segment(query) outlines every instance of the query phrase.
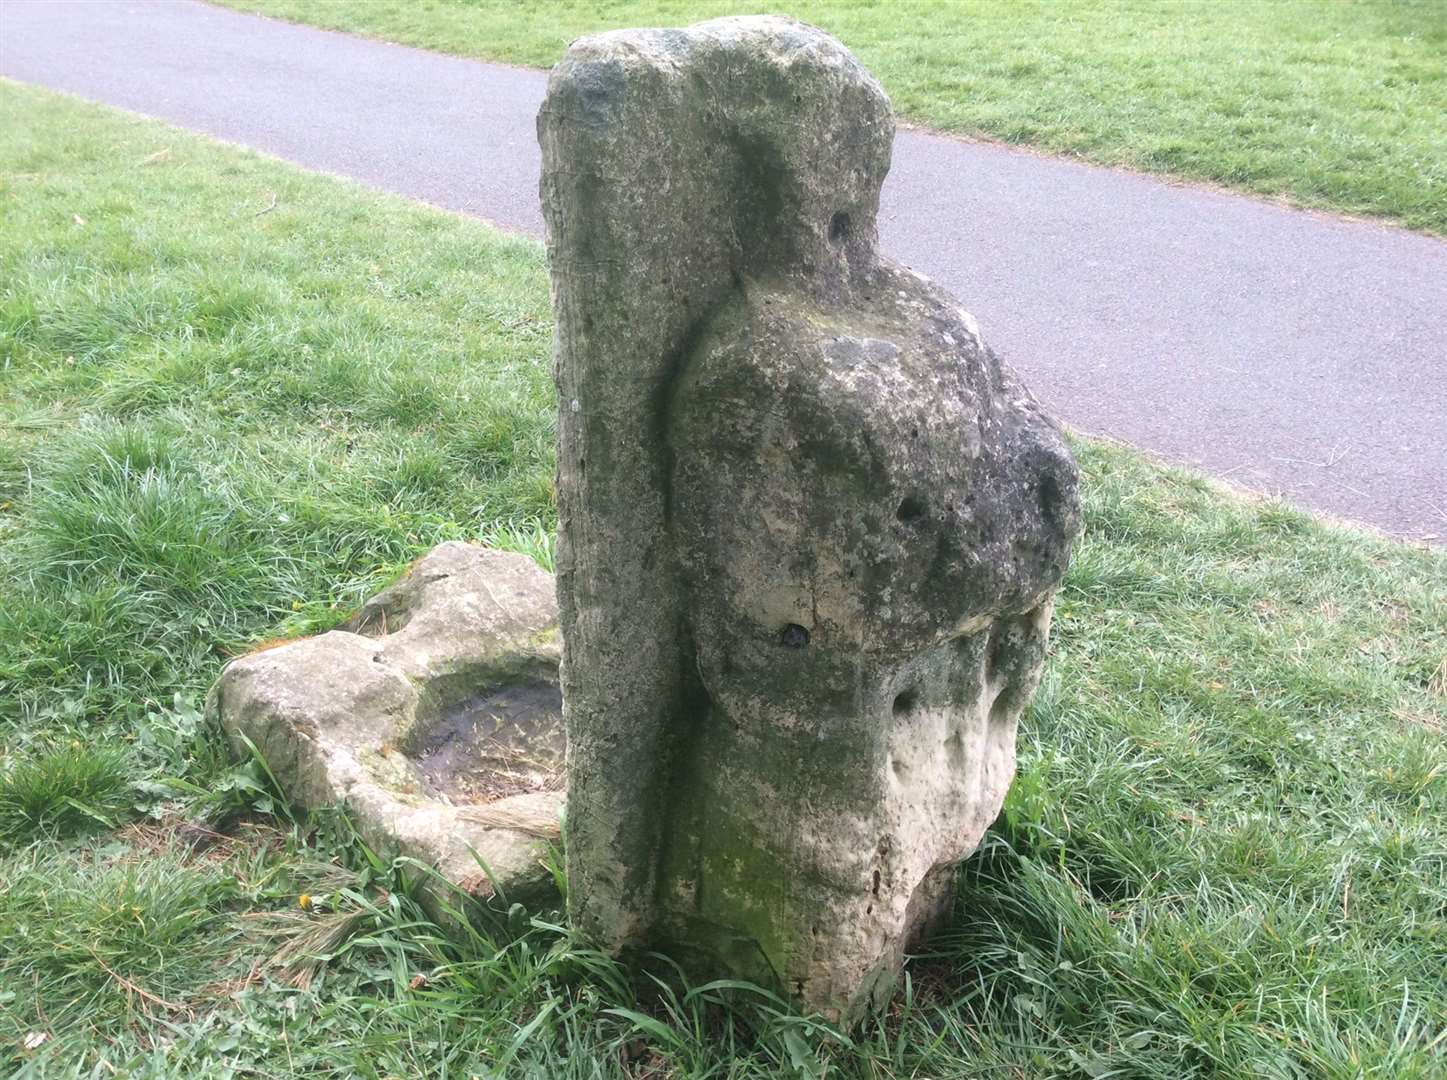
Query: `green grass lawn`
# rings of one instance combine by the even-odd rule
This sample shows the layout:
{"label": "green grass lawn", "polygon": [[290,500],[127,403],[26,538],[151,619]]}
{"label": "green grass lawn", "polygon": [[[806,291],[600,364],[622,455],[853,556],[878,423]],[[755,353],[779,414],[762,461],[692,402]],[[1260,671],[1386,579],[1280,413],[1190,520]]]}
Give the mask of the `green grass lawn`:
{"label": "green grass lawn", "polygon": [[628,26],[681,25],[717,15],[767,12],[793,15],[838,35],[882,81],[903,118],[942,130],[1021,143],[1102,163],[1226,185],[1311,206],[1385,217],[1425,231],[1447,234],[1447,5],[1438,0],[1095,0],[794,0],[790,3],[713,0],[567,0],[540,5],[497,0],[223,0],[227,6],[464,55],[544,67],[554,64],[570,40],[585,33]]}
{"label": "green grass lawn", "polygon": [[553,516],[549,306],[543,252],[533,242],[115,112],[0,82],[0,711],[0,1075],[106,1077],[1158,1077],[1442,1077],[1447,1060],[1447,556],[1328,526],[1276,503],[1242,501],[1123,449],[1081,442],[1088,528],[1060,597],[1054,660],[1021,736],[1021,777],[987,846],[966,865],[956,927],[919,961],[887,1012],[848,1039],[748,993],[637,987],[542,913],[450,943],[419,913],[399,868],[367,858],[336,814],[296,824],[254,763],[232,764],[194,705],[227,656],[262,639],[325,628],[429,545],[451,537],[489,539],[547,558]]}

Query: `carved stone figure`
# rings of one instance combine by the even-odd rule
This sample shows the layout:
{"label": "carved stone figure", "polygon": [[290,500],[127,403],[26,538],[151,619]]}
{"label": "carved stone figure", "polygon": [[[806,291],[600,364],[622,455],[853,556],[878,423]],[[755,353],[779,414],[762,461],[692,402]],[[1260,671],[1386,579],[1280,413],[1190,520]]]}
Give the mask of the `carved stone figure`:
{"label": "carved stone figure", "polygon": [[895,126],[880,86],[839,42],[814,28],[780,18],[734,18],[673,30],[610,33],[577,41],[554,71],[538,122],[557,328],[556,375],[560,394],[558,586],[564,647],[569,900],[572,919],[607,949],[663,948],[704,975],[731,973],[778,987],[805,1006],[848,1019],[892,988],[908,946],[950,911],[956,870],[997,814],[1014,773],[1015,727],[1041,675],[1052,603],[1079,526],[1076,470],[1061,433],[981,339],[973,318],[929,281],[879,256],[875,220]]}

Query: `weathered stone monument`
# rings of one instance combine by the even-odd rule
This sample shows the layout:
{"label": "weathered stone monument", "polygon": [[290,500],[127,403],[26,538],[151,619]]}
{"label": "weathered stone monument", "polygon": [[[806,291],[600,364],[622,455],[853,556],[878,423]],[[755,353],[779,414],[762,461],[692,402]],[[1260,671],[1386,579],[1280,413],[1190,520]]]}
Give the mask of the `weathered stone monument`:
{"label": "weathered stone monument", "polygon": [[569,905],[574,922],[606,949],[663,948],[703,973],[730,973],[774,985],[806,1006],[847,1018],[891,988],[909,944],[950,911],[957,863],[977,846],[1013,779],[1015,726],[1041,675],[1052,601],[1079,526],[1076,471],[1063,438],[1009,369],[984,346],[972,317],[929,281],[879,256],[875,220],[895,126],[879,84],[834,38],[780,18],[738,18],[673,30],[610,33],[577,41],[553,72],[538,124],[557,325],[556,374],[560,397],[558,586],[564,647]]}

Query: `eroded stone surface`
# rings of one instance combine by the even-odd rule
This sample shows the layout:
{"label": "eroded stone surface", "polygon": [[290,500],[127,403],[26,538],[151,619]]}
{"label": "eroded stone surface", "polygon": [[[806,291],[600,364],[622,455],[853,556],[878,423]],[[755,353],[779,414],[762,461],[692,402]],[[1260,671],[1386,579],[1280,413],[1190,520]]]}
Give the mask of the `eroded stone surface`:
{"label": "eroded stone surface", "polygon": [[[418,561],[404,577],[367,603],[342,629],[239,658],[228,666],[208,697],[207,708],[243,750],[243,736],[254,744],[287,794],[301,807],[346,806],[363,840],[382,854],[414,857],[478,899],[487,899],[498,885],[510,899],[539,899],[551,890],[551,877],[541,864],[548,842],[558,840],[562,792],[563,733],[557,675],[559,649],[553,579],[523,555],[446,542]],[[427,893],[434,915],[443,918],[458,899],[433,886]]]}
{"label": "eroded stone surface", "polygon": [[1041,674],[1052,599],[1079,527],[1076,470],[1061,434],[983,341],[973,318],[928,281],[878,255],[876,214],[894,129],[880,86],[834,38],[788,19],[743,17],[677,30],[616,32],[576,41],[552,75],[538,122],[557,329],[559,576],[568,736],[570,909],[575,922],[605,948],[666,948],[707,974],[732,973],[775,985],[809,1007],[847,1018],[890,989],[909,943],[950,910],[955,865],[977,845],[1013,778],[1015,726]]}

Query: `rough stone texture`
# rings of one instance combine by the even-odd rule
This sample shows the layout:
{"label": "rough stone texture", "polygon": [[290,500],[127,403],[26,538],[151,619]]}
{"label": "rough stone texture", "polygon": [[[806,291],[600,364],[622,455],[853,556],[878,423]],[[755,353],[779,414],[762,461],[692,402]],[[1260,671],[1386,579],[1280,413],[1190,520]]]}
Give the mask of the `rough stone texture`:
{"label": "rough stone texture", "polygon": [[908,944],[950,911],[955,865],[977,845],[1013,779],[1015,725],[1041,675],[1052,601],[1079,526],[1076,471],[1061,434],[981,339],[972,317],[927,281],[879,256],[875,216],[894,131],[888,102],[877,83],[834,38],[788,19],[741,17],[674,31],[616,32],[576,41],[552,75],[538,122],[557,329],[556,375],[560,394],[558,583],[565,651],[563,687],[568,734],[570,915],[605,948],[663,947],[707,974],[732,973],[777,986],[807,1006],[847,1019],[891,988]]}
{"label": "rough stone texture", "polygon": [[[345,805],[365,843],[385,855],[414,857],[479,901],[491,898],[496,884],[509,899],[541,900],[553,887],[542,861],[548,842],[559,840],[563,739],[557,672],[559,647],[553,579],[525,556],[454,542],[442,544],[416,563],[402,579],[373,598],[341,629],[241,657],[228,666],[208,696],[207,706],[243,753],[249,738],[288,795],[303,808]],[[425,885],[424,897],[436,918],[448,921],[460,898],[434,883]]]}

